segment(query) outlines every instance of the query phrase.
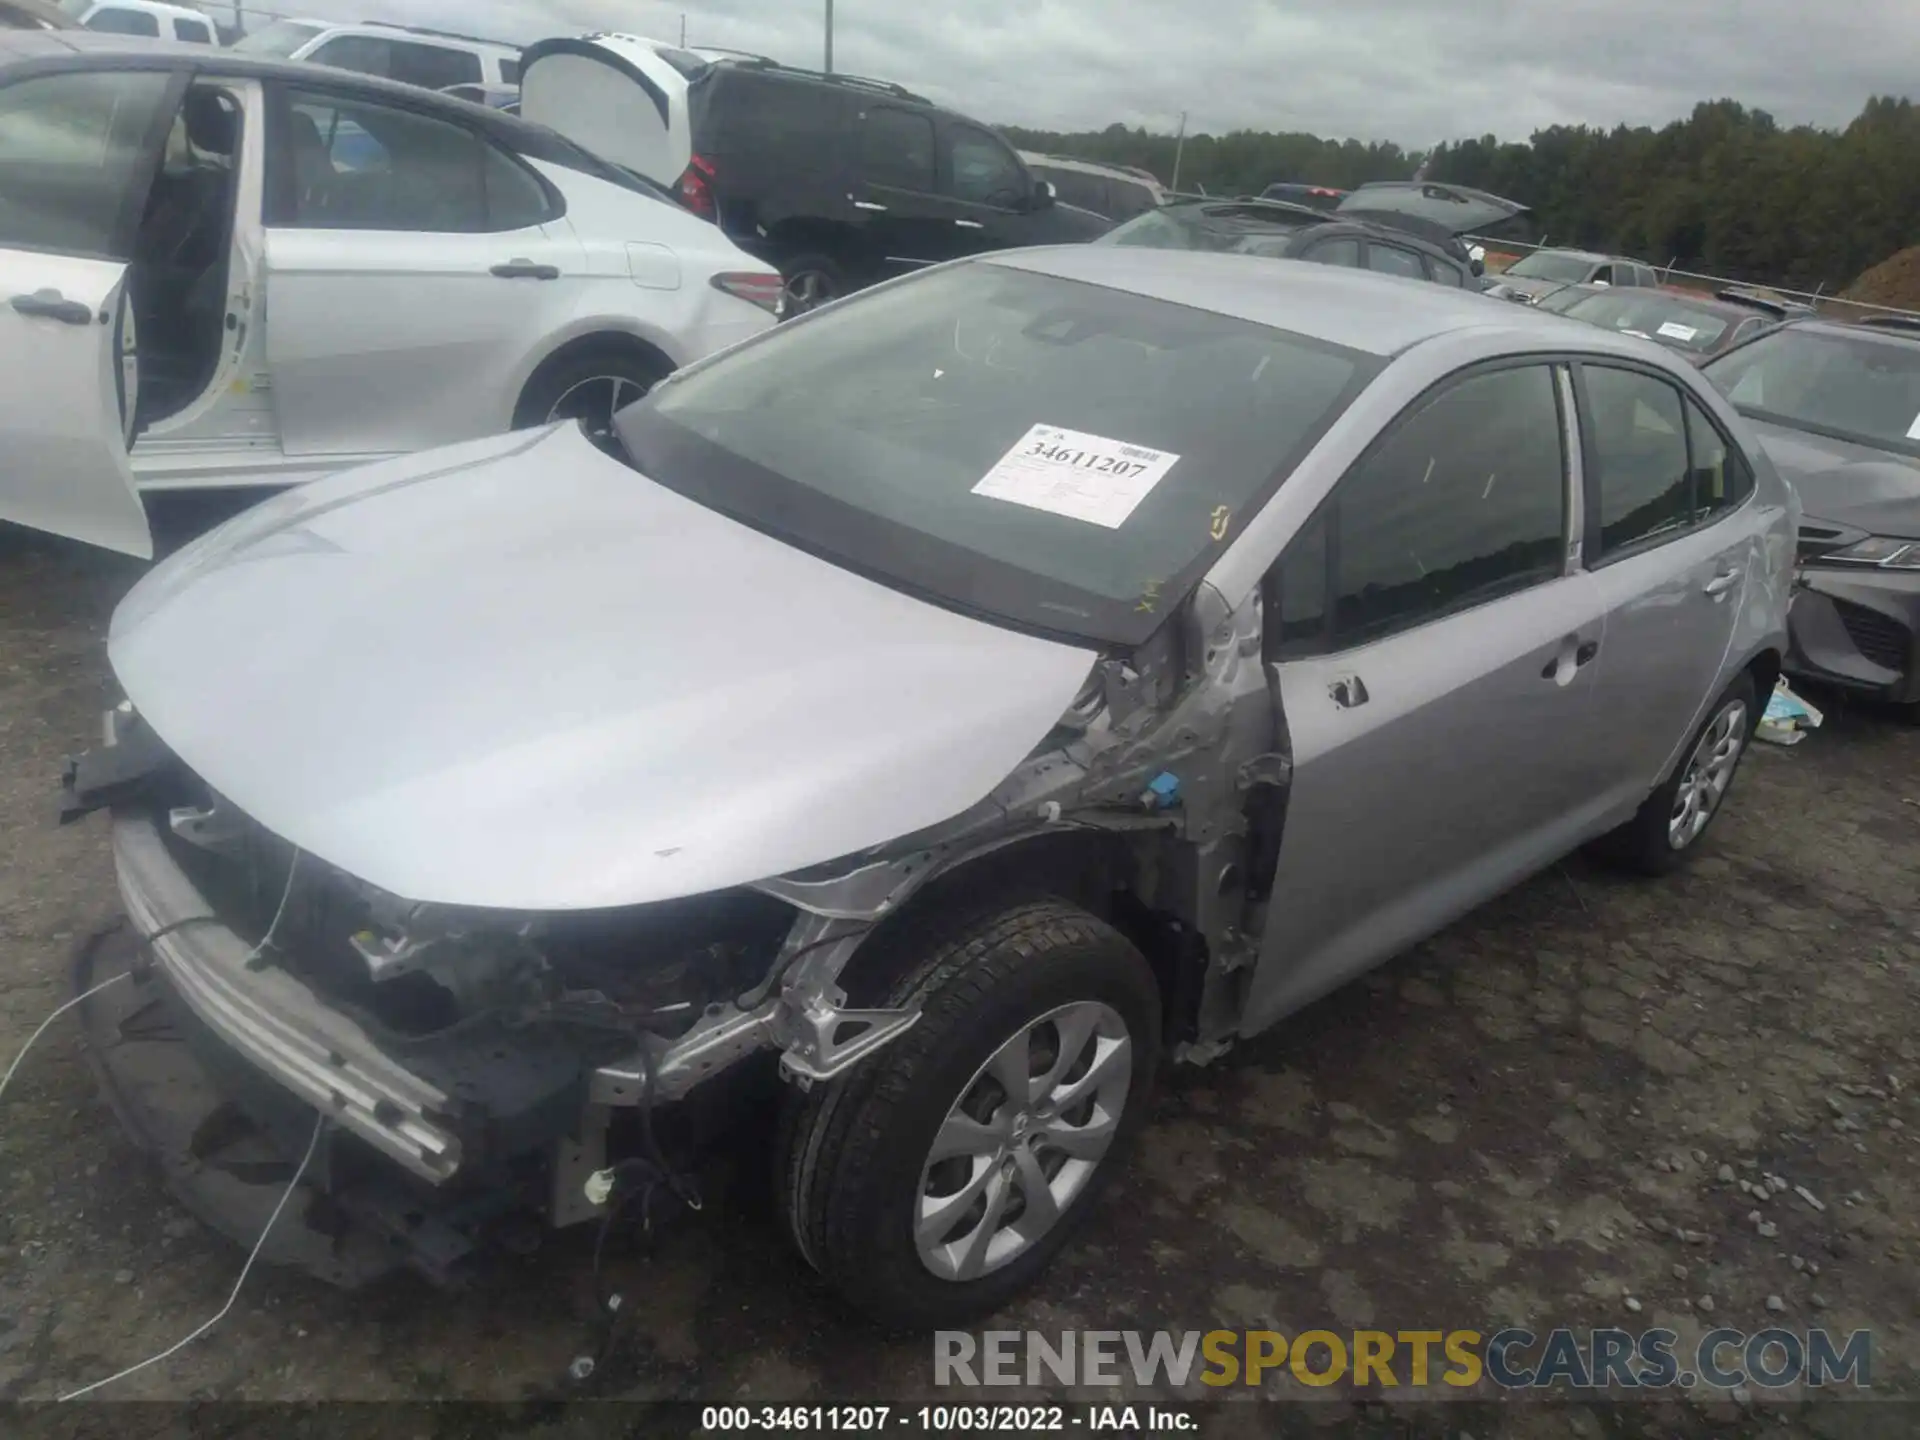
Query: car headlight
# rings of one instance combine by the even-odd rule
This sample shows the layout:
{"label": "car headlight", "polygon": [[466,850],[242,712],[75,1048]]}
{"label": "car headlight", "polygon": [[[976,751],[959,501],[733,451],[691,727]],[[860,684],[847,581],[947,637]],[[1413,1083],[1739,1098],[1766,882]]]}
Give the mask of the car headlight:
{"label": "car headlight", "polygon": [[1816,557],[1819,561],[1873,566],[1883,568],[1920,570],[1920,541],[1882,537],[1869,537],[1845,547]]}

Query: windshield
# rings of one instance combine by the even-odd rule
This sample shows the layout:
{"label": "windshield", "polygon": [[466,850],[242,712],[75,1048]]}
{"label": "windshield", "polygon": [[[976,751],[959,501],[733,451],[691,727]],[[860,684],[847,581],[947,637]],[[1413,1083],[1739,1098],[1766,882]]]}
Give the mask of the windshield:
{"label": "windshield", "polygon": [[1524,257],[1509,267],[1504,273],[1515,278],[1537,279],[1566,283],[1579,283],[1585,281],[1592,268],[1592,262],[1584,257],[1563,252],[1540,251]]}
{"label": "windshield", "polygon": [[283,58],[288,58],[323,31],[323,26],[283,19],[274,21],[244,36],[231,47],[236,50]]}
{"label": "windshield", "polygon": [[1920,455],[1920,344],[1795,325],[1777,330],[1736,348],[1707,366],[1704,372],[1735,406],[1760,418],[1881,448]]}
{"label": "windshield", "polygon": [[1291,238],[1309,219],[1290,220],[1284,213],[1253,207],[1222,206],[1174,206],[1146,212],[1096,238],[1092,243],[1174,250],[1191,250],[1284,257]]}
{"label": "windshield", "polygon": [[1605,292],[1584,297],[1562,310],[1567,316],[1617,331],[1635,333],[1690,353],[1708,353],[1726,333],[1732,321],[1687,304],[1683,301],[1643,291]]}
{"label": "windshield", "polygon": [[1383,362],[1302,336],[1133,294],[977,261],[906,281],[793,323],[666,383],[617,418],[619,434],[637,468],[661,483],[837,562],[974,613],[1073,638],[1132,645],[1147,638]]}

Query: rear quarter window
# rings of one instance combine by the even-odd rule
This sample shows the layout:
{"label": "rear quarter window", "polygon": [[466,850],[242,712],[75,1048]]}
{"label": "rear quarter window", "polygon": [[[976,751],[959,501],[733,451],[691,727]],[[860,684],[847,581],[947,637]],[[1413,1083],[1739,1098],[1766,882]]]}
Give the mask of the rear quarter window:
{"label": "rear quarter window", "polygon": [[708,158],[761,168],[815,173],[831,167],[837,155],[841,134],[850,120],[847,96],[832,86],[720,70],[696,85],[692,119],[697,149]]}

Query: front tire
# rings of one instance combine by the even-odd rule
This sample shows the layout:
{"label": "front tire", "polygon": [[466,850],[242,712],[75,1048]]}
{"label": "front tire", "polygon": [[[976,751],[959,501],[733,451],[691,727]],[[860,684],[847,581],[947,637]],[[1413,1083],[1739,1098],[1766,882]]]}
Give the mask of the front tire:
{"label": "front tire", "polygon": [[1160,1001],[1154,976],[1139,951],[1108,925],[1064,901],[1045,899],[953,918],[909,949],[908,966],[885,1003],[922,1006],[920,1023],[854,1071],[789,1103],[776,1168],[789,1225],[802,1254],[847,1301],[887,1326],[916,1331],[948,1327],[999,1308],[1033,1282],[1082,1224],[1147,1111],[1160,1043]]}
{"label": "front tire", "polygon": [[1658,786],[1629,823],[1601,838],[1593,847],[1596,855],[1617,867],[1648,875],[1666,875],[1690,861],[1722,807],[1759,722],[1760,714],[1754,679],[1743,673],[1716,701],[1686,747],[1671,776]]}

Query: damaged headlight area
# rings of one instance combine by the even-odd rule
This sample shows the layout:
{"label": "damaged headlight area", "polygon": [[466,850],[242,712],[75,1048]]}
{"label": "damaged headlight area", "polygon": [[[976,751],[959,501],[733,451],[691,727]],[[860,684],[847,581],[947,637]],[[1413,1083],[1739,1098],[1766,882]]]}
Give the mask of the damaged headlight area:
{"label": "damaged headlight area", "polygon": [[[605,1213],[589,1181],[661,1123],[661,1137],[691,1164],[730,1126],[740,1087],[699,1083],[735,1069],[747,1088],[780,1067],[802,1085],[837,1073],[909,1026],[916,1015],[847,1010],[835,977],[870,922],[826,915],[761,889],[745,888],[612,910],[533,914],[414,903],[350,876],[271,833],[191,774],[124,709],[110,723],[109,746],[69,768],[65,808],[70,816],[111,808],[119,886],[135,933],[150,938],[151,965],[94,1048],[119,1110],[130,1095],[165,1109],[167,1095],[211,1091],[265,1136],[282,1137],[317,1109],[334,1121],[326,1159],[308,1183],[336,1214],[328,1264],[307,1266],[340,1280],[340,1227],[371,1220],[390,1256],[444,1279],[490,1230],[571,1226]],[[200,1065],[190,1081],[137,1074],[157,1010]],[[182,1136],[180,1154],[160,1157],[177,1181],[207,1168],[193,1152],[209,1125],[156,1113],[138,1129]],[[239,1214],[210,1214],[207,1193],[181,1195],[218,1229],[245,1232]]]}

